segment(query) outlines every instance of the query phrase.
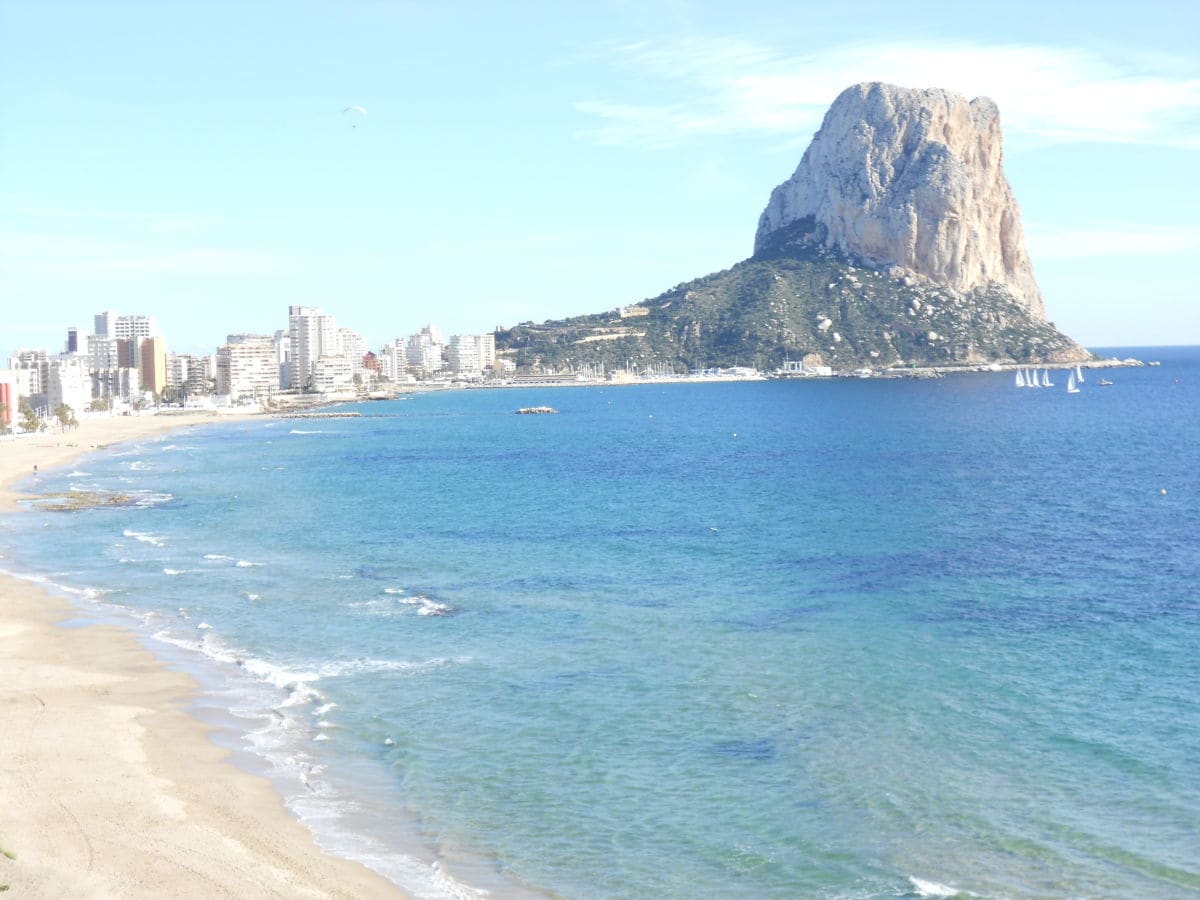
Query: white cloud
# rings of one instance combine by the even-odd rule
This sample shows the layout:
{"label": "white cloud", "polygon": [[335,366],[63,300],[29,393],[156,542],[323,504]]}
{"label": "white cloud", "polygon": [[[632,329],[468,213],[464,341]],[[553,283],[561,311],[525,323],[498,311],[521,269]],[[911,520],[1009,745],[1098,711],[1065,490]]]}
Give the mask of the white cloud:
{"label": "white cloud", "polygon": [[640,43],[615,46],[609,51],[615,64],[638,75],[649,89],[666,90],[673,98],[668,104],[594,98],[576,103],[578,109],[600,121],[583,133],[599,141],[655,148],[672,146],[697,136],[753,132],[781,134],[813,133],[831,102],[846,86],[863,81],[882,81],[913,87],[943,87],[971,96],[987,95],[999,104],[1009,145],[1086,142],[1172,145],[1200,149],[1200,77],[1193,62],[1181,76],[1177,65],[1077,48],[1040,45],[986,45],[975,43],[865,43],[828,48],[808,55],[785,56],[763,46],[739,40],[691,38],[669,43]]}
{"label": "white cloud", "polygon": [[1129,256],[1176,256],[1188,253],[1200,252],[1200,225],[1163,226],[1155,225],[1139,225],[1094,229],[1061,229],[1031,224],[1026,230],[1026,237],[1031,256],[1035,259],[1062,259]]}

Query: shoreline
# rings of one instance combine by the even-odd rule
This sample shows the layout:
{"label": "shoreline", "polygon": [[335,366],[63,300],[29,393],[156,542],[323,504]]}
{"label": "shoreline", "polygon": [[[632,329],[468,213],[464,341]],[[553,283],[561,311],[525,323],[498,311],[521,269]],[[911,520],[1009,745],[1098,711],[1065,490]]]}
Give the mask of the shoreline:
{"label": "shoreline", "polygon": [[[6,650],[0,657],[0,677],[7,688],[0,714],[0,829],[0,865],[0,884],[23,896],[240,896],[321,897],[406,896],[396,885],[362,865],[322,851],[312,833],[287,810],[282,797],[266,777],[240,769],[212,738],[213,729],[187,710],[200,691],[194,678],[171,668],[127,630],[110,624],[78,624],[74,605],[35,582],[0,573],[0,630]],[[86,419],[75,432],[0,438],[0,513],[16,512],[24,495],[13,484],[34,474],[60,467],[105,446],[224,420],[219,416],[186,414]]]}

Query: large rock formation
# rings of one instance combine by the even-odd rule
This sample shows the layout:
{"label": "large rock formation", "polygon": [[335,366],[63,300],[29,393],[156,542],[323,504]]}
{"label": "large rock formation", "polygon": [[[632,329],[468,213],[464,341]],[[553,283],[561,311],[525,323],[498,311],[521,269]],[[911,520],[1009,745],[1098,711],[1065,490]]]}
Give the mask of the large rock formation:
{"label": "large rock formation", "polygon": [[835,101],[792,177],[775,189],[759,221],[755,253],[769,245],[776,232],[800,222],[810,222],[826,246],[874,265],[892,264],[960,294],[1001,285],[1035,318],[1045,319],[1044,306],[1025,247],[1018,208],[1003,172],[999,113],[993,101],[983,97],[972,100],[942,89],[909,89],[878,83],[864,83],[845,89]]}
{"label": "large rock formation", "polygon": [[754,256],[725,270],[681,284],[659,296],[606,313],[534,325],[530,323],[497,333],[497,348],[519,365],[561,369],[572,367],[668,366],[674,370],[749,363],[765,369],[799,360],[843,372],[961,365],[1074,363],[1089,359],[1089,353],[1049,323],[1024,245],[1018,209],[1003,173],[1000,130],[996,106],[986,98],[970,101],[944,90],[910,90],[877,83],[850,87],[837,98],[792,177],[775,189],[758,225]]}

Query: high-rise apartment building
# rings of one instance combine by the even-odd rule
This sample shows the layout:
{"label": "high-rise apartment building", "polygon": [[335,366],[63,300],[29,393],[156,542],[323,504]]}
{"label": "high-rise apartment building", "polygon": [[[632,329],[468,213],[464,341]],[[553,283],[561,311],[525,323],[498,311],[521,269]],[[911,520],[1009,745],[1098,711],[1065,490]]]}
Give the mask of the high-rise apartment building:
{"label": "high-rise apartment building", "polygon": [[113,338],[117,354],[117,367],[138,369],[140,364],[139,346],[136,341],[126,338]]}
{"label": "high-rise apartment building", "polygon": [[389,380],[396,382],[410,380],[407,371],[407,353],[406,342],[398,337],[396,340],[384,345],[379,358],[382,375]]}
{"label": "high-rise apartment building", "polygon": [[10,356],[9,369],[21,372],[28,383],[26,388],[21,393],[29,398],[34,406],[44,405],[50,359],[48,351],[37,349],[20,349]]}
{"label": "high-rise apartment building", "polygon": [[155,316],[133,315],[120,315],[111,310],[94,315],[94,334],[98,336],[141,341],[142,338],[159,336]]}
{"label": "high-rise apartment building", "polygon": [[476,346],[476,350],[481,369],[490,369],[494,366],[496,359],[495,336],[494,332],[475,336]]}
{"label": "high-rise apartment building", "polygon": [[116,318],[114,329],[114,336],[119,339],[128,339],[139,341],[145,338],[159,336],[155,317],[138,315],[123,315]]}
{"label": "high-rise apartment building", "polygon": [[86,363],[81,357],[72,358],[68,357],[51,360],[48,366],[45,391],[46,405],[51,414],[61,406],[65,405],[78,415],[86,410],[92,398],[91,382],[85,367]]}
{"label": "high-rise apartment building", "polygon": [[217,393],[229,396],[236,401],[252,400],[267,401],[278,387],[278,367],[274,339],[267,335],[232,334],[227,336],[227,343],[217,349],[216,366]]}
{"label": "high-rise apartment building", "polygon": [[323,394],[348,394],[354,391],[354,375],[362,368],[354,366],[350,357],[341,355],[320,357],[314,365],[312,384],[313,390]]}
{"label": "high-rise apartment building", "polygon": [[166,346],[165,339],[161,337],[147,337],[140,340],[138,354],[138,364],[139,376],[142,389],[160,396],[167,388],[166,362]]}
{"label": "high-rise apartment building", "polygon": [[167,353],[166,368],[167,389],[186,396],[191,396],[210,392],[209,378],[210,380],[211,357],[188,354]]}
{"label": "high-rise apartment building", "polygon": [[338,355],[340,349],[336,323],[333,317],[326,315],[319,307],[291,306],[289,310],[289,341],[286,388],[304,390],[311,388],[315,364],[320,357]]}
{"label": "high-rise apartment building", "polygon": [[476,340],[474,335],[452,335],[447,345],[446,353],[451,371],[458,373],[476,373],[482,370],[478,357]]}
{"label": "high-rise apartment building", "polygon": [[338,328],[338,353],[348,358],[356,371],[362,368],[364,358],[368,350],[367,342],[364,336],[348,328]]}
{"label": "high-rise apartment building", "polygon": [[118,364],[117,346],[114,338],[98,335],[87,336],[86,345],[89,371],[95,371],[116,368]]}
{"label": "high-rise apartment building", "polygon": [[128,401],[138,393],[139,387],[139,378],[137,369],[128,367],[113,367],[111,368],[91,371],[91,390],[93,398],[120,399]]}
{"label": "high-rise apartment building", "polygon": [[289,330],[281,329],[275,331],[273,340],[276,354],[278,373],[278,385],[287,389],[289,382],[290,337]]}
{"label": "high-rise apartment building", "polygon": [[440,371],[445,367],[442,357],[444,348],[440,339],[440,332],[434,325],[427,325],[422,331],[410,336],[406,343],[406,355],[408,367],[424,374],[429,374]]}

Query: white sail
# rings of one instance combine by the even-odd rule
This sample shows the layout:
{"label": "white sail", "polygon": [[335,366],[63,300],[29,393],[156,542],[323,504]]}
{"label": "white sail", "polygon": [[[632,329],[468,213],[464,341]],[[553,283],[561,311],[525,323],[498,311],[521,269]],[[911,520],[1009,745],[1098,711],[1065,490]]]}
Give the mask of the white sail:
{"label": "white sail", "polygon": [[1068,393],[1078,393],[1079,389],[1076,385],[1074,374],[1072,372],[1068,379],[1067,390]]}
{"label": "white sail", "polygon": [[1025,387],[1026,383],[1022,371],[1018,368],[1015,375],[1015,387]]}
{"label": "white sail", "polygon": [[1054,385],[1051,381],[1047,370],[1043,370],[1042,377],[1042,387],[1053,387]]}
{"label": "white sail", "polygon": [[1079,383],[1083,383],[1085,379],[1081,370],[1081,368],[1078,364],[1075,369],[1075,374]]}

